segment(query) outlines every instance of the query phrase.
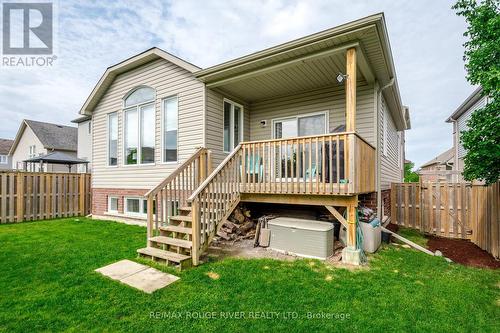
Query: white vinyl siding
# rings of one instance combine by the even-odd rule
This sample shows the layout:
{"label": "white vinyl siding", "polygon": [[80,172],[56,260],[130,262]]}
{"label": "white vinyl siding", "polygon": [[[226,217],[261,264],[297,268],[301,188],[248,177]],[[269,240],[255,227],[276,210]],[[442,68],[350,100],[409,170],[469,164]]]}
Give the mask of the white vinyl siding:
{"label": "white vinyl siding", "polygon": [[[189,72],[163,59],[159,59],[143,65],[116,77],[95,108],[93,115],[93,171],[92,184],[94,188],[116,188],[149,189],[155,186],[169,175],[177,166],[194,153],[197,147],[203,146],[203,95],[204,85],[200,82]],[[156,90],[155,107],[155,128],[148,129],[155,134],[155,161],[162,161],[162,124],[161,119],[162,101],[171,96],[177,96],[179,113],[178,126],[178,163],[159,163],[147,165],[123,165],[124,156],[123,149],[118,149],[118,165],[115,169],[107,167],[107,154],[106,150],[107,114],[118,111],[118,126],[119,130],[118,147],[123,147],[123,128],[124,122],[122,109],[124,95],[134,88],[142,85],[151,87]]]}
{"label": "white vinyl siding", "polygon": [[[92,136],[92,132],[91,119],[80,123],[78,123],[78,129],[77,152],[77,157],[84,160],[91,162],[92,150],[91,143]],[[82,164],[77,166],[79,172],[91,171],[91,163],[86,166]]]}
{"label": "white vinyl siding", "polygon": [[461,133],[462,131],[466,131],[468,129],[467,124],[467,123],[471,116],[473,112],[484,107],[485,106],[487,101],[487,98],[488,97],[484,96],[476,102],[472,107],[465,112],[457,119],[458,129],[458,142],[457,140],[458,146],[458,158],[463,158],[466,154],[466,150],[465,150],[460,142]]}

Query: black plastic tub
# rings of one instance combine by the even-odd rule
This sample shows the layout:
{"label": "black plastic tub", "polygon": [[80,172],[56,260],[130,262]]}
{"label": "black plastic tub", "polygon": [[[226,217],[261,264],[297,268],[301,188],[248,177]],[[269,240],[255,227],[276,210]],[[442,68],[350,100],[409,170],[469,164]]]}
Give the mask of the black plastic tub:
{"label": "black plastic tub", "polygon": [[391,235],[390,233],[383,231],[382,230],[381,239],[383,243],[390,243]]}

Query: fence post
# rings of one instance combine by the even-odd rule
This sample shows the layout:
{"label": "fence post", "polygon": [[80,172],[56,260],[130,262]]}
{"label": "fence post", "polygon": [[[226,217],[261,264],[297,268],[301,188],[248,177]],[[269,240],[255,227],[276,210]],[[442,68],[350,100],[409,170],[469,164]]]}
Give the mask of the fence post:
{"label": "fence post", "polygon": [[200,236],[200,218],[199,203],[196,198],[192,203],[192,247],[191,251],[192,261],[193,266],[197,266],[199,263],[199,258]]}
{"label": "fence post", "polygon": [[80,174],[78,175],[79,179],[79,212],[80,210],[82,216],[84,216],[86,215],[85,204],[85,195],[86,175],[84,174]]}
{"label": "fence post", "polygon": [[24,174],[22,173],[18,173],[16,174],[17,178],[17,219],[18,222],[22,222],[24,219]]}

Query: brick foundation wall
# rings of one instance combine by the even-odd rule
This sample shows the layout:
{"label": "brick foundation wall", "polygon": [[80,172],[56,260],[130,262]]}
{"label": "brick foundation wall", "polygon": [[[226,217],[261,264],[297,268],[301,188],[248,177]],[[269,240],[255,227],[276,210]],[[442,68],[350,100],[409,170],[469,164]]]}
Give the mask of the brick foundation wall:
{"label": "brick foundation wall", "polygon": [[386,190],[383,190],[381,191],[382,201],[384,209],[384,215],[391,217],[391,190],[389,189]]}
{"label": "brick foundation wall", "polygon": [[[359,195],[359,205],[367,207],[377,212],[377,192],[370,192],[372,193],[363,194]],[[389,189],[381,191],[382,201],[384,209],[384,215],[390,216],[391,212],[391,204],[390,200],[391,198],[390,196],[391,190]]]}
{"label": "brick foundation wall", "polygon": [[129,196],[143,196],[149,189],[107,189],[100,188],[92,190],[92,215],[104,215],[104,213],[108,211],[108,196],[118,197],[118,213],[124,213],[124,197]]}
{"label": "brick foundation wall", "polygon": [[377,194],[376,192],[372,192],[370,193],[362,194],[358,196],[360,206],[368,207],[376,212],[377,210]]}

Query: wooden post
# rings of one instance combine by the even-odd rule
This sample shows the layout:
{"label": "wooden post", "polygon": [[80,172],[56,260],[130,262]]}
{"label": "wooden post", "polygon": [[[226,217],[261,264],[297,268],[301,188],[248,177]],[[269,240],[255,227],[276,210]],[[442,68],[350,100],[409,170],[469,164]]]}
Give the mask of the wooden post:
{"label": "wooden post", "polygon": [[204,154],[200,154],[199,161],[199,184],[201,184],[206,178],[206,153]]}
{"label": "wooden post", "polygon": [[17,173],[17,220],[18,222],[22,222],[24,218],[24,174],[22,173]]}
{"label": "wooden post", "polygon": [[78,175],[79,179],[79,210],[82,216],[84,216],[86,215],[85,204],[85,187],[86,183],[85,181],[86,179],[85,174],[80,174]]}
{"label": "wooden post", "polygon": [[347,235],[347,246],[353,249],[356,247],[356,217],[357,211],[358,199],[357,195],[352,197],[352,201],[347,207],[348,226]]}
{"label": "wooden post", "polygon": [[150,239],[153,235],[153,225],[154,221],[153,210],[153,196],[148,196],[147,199],[147,236],[148,242],[147,240],[148,247],[152,246]]}
{"label": "wooden post", "polygon": [[346,71],[347,77],[345,89],[346,91],[346,132],[352,132],[356,131],[356,80],[357,82],[356,73],[356,48],[349,48],[346,53]]}
{"label": "wooden post", "polygon": [[211,150],[207,150],[207,176],[211,174],[213,170],[212,157],[212,152]]}
{"label": "wooden post", "polygon": [[200,234],[200,219],[199,204],[196,198],[192,203],[192,247],[191,252],[192,262],[193,266],[197,266],[199,263],[199,256]]}

